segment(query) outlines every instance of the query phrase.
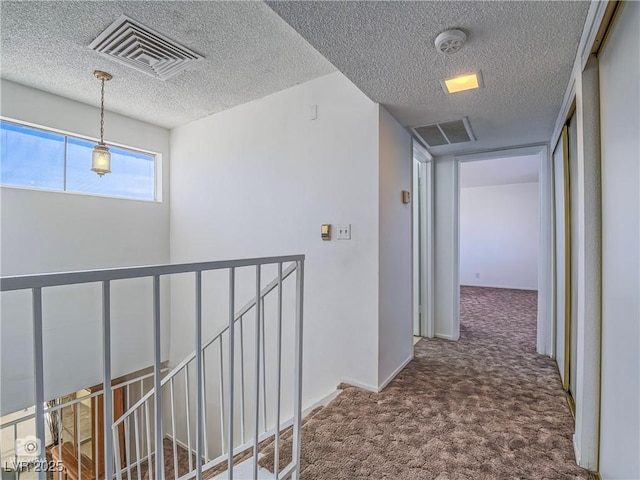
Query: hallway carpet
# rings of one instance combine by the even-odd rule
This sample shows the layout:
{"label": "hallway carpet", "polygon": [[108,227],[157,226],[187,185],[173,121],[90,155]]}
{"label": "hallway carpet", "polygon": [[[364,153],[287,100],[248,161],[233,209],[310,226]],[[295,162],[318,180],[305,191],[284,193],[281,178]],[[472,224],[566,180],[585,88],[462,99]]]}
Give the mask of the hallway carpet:
{"label": "hallway carpet", "polygon": [[[303,430],[301,478],[305,480],[403,479],[450,480],[530,479],[535,480],[588,479],[590,473],[576,466],[572,445],[573,423],[554,361],[536,353],[536,292],[489,288],[461,287],[461,337],[458,343],[440,339],[423,339],[415,347],[415,359],[379,394],[342,384],[343,393],[308,421]],[[273,464],[273,451],[267,448],[260,464],[270,469]],[[283,448],[282,464],[289,463],[290,444]]]}

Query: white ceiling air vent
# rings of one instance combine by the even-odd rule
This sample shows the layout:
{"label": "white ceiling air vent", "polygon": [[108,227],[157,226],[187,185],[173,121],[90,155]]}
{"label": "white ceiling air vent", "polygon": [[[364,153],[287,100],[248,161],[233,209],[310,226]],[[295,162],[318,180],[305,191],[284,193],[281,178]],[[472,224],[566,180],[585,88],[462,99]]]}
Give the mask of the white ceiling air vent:
{"label": "white ceiling air vent", "polygon": [[436,37],[435,42],[436,49],[440,52],[446,54],[452,54],[457,52],[461,49],[465,42],[467,37],[463,31],[455,29],[451,29],[441,33]]}
{"label": "white ceiling air vent", "polygon": [[454,121],[438,123],[424,126],[414,127],[412,129],[429,147],[433,147],[475,141],[476,139],[472,131],[467,116],[462,119]]}
{"label": "white ceiling air vent", "polygon": [[88,47],[101,54],[160,80],[166,80],[175,75],[193,63],[204,57],[170,39],[123,15],[112,24],[91,43]]}

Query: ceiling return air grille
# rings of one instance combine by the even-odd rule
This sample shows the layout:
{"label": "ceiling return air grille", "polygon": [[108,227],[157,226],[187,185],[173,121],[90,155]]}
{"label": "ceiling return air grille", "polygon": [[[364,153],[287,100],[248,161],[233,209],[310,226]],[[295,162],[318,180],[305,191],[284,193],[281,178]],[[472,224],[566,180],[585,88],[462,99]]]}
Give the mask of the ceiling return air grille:
{"label": "ceiling return air grille", "polygon": [[116,61],[161,80],[167,80],[203,57],[197,53],[159,33],[123,15],[114,22],[89,45],[91,49]]}
{"label": "ceiling return air grille", "polygon": [[414,127],[412,129],[428,146],[433,147],[475,141],[476,139],[471,130],[468,119],[469,118],[465,117],[463,119],[454,121],[438,123],[424,126]]}

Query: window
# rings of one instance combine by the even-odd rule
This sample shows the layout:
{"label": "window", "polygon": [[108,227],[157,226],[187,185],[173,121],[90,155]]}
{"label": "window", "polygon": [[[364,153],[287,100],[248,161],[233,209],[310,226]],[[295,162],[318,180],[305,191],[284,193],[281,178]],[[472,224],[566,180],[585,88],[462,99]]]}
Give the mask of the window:
{"label": "window", "polygon": [[0,183],[4,186],[15,186],[147,200],[155,200],[155,155],[125,148],[109,145],[111,153],[111,173],[101,177],[91,171],[91,152],[96,142],[81,138],[1,120],[0,125]]}

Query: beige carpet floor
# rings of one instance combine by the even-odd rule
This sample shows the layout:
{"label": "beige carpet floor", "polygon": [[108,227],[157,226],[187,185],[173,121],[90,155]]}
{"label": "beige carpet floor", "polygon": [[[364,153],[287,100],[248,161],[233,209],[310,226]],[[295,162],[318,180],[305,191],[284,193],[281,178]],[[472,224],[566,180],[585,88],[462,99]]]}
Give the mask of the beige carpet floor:
{"label": "beige carpet floor", "polygon": [[[405,479],[455,480],[531,479],[536,480],[589,479],[588,472],[576,466],[572,445],[573,423],[554,361],[535,353],[536,292],[515,290],[463,287],[461,294],[461,337],[458,342],[436,339],[423,339],[415,347],[415,358],[383,392],[377,394],[342,384],[343,393],[308,421],[303,429],[301,462],[302,480]],[[270,468],[273,464],[273,449],[267,446],[261,465]],[[282,447],[281,465],[286,465],[290,458],[290,442]]]}

